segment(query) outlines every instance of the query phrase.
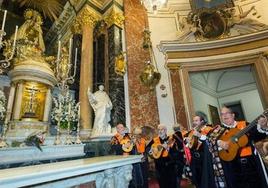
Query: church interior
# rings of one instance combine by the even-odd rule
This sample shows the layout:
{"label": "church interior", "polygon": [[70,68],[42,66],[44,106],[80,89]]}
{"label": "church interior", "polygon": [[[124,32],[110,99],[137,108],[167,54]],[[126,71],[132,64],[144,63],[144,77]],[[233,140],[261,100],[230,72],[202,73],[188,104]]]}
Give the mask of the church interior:
{"label": "church interior", "polygon": [[[146,141],[146,145],[153,141],[163,127],[167,135],[172,135],[175,131],[174,127],[179,126],[181,133],[194,129],[193,116],[202,116],[207,124],[213,127],[223,123],[221,109],[225,107],[235,114],[236,121],[254,122],[263,113],[267,123],[268,91],[268,25],[268,0],[41,0],[0,0],[0,157],[0,187],[79,187],[115,188],[136,187],[163,188],[162,183],[157,183],[158,175],[153,158],[146,159],[149,171],[146,177],[149,185],[139,186],[135,181],[136,176],[137,165],[144,163],[145,149],[141,153],[116,155],[110,151],[114,142],[110,139],[121,131],[118,125],[123,125],[124,132],[130,136],[129,143],[133,144],[132,136],[141,135]],[[256,145],[264,168],[268,167],[268,123],[266,137]],[[182,173],[181,187],[199,187]],[[187,153],[183,155],[187,162]],[[168,152],[172,149],[164,147]]]}

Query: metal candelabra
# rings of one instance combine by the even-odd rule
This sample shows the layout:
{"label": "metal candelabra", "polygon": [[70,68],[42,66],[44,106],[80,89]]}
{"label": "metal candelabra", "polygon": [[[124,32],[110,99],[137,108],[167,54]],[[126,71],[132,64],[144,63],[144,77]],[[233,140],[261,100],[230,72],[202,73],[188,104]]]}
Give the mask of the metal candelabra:
{"label": "metal candelabra", "polygon": [[80,103],[79,101],[78,112],[78,116],[77,131],[76,139],[75,143],[77,144],[81,144],[82,143],[80,139]]}
{"label": "metal candelabra", "polygon": [[[11,51],[6,54],[4,59],[0,60],[0,74],[2,74],[4,70],[10,66],[11,62],[10,62],[13,58],[15,53],[16,45],[17,34],[18,30],[18,26],[16,26],[13,42],[11,47]],[[4,32],[6,18],[7,14],[7,10],[5,10],[1,29],[0,30],[0,49],[2,49],[6,42],[7,45],[8,41],[3,41],[3,39],[6,34],[5,30]]]}
{"label": "metal candelabra", "polygon": [[62,112],[61,103],[59,103],[58,107],[59,107],[56,115],[57,125],[57,133],[54,143],[54,145],[59,145],[61,144],[60,133],[60,125],[62,117],[60,116],[62,116]]}
{"label": "metal candelabra", "polygon": [[71,145],[72,143],[71,137],[70,134],[70,130],[71,116],[71,105],[69,102],[68,109],[68,126],[67,130],[68,132],[66,138],[65,144],[67,145]]}
{"label": "metal candelabra", "polygon": [[77,47],[75,50],[75,60],[74,64],[73,73],[71,76],[70,73],[72,66],[71,58],[72,56],[72,39],[70,39],[69,44],[69,53],[67,53],[66,48],[61,48],[61,41],[58,42],[58,49],[56,63],[56,77],[58,82],[57,85],[62,92],[65,93],[69,88],[68,84],[70,84],[74,83],[75,79],[77,64]]}

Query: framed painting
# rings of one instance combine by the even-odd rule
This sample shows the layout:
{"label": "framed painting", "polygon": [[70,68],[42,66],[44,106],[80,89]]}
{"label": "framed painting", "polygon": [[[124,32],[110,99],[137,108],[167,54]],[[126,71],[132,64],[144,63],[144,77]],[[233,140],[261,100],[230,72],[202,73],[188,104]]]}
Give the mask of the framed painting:
{"label": "framed painting", "polygon": [[234,6],[233,0],[190,0],[190,4],[193,11],[206,8],[208,9],[213,8],[230,8]]}
{"label": "framed painting", "polygon": [[244,116],[244,111],[242,105],[240,101],[235,102],[229,103],[222,105],[227,107],[230,108],[231,108],[235,115],[235,120],[238,121],[246,121],[245,114]]}
{"label": "framed painting", "polygon": [[212,105],[208,105],[209,112],[211,120],[211,122],[213,126],[216,125],[221,124],[220,117],[219,118],[218,108]]}

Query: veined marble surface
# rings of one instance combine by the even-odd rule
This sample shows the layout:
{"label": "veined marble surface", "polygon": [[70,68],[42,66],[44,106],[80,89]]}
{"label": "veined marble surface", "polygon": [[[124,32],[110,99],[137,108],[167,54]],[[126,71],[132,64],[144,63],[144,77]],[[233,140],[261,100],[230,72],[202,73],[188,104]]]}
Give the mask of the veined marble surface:
{"label": "veined marble surface", "polygon": [[[115,172],[121,170],[116,167],[131,167],[131,164],[141,162],[142,156],[136,155],[132,155],[130,156],[108,156],[96,157],[84,159],[75,160],[60,162],[39,165],[23,167],[0,170],[0,188],[18,187],[34,185],[51,181],[55,181],[76,176],[80,176],[92,173],[93,176],[95,173],[99,173],[104,170],[104,175],[108,170],[117,169]],[[98,185],[96,180],[97,187],[104,187],[102,186]],[[93,182],[97,179],[93,178]]]}

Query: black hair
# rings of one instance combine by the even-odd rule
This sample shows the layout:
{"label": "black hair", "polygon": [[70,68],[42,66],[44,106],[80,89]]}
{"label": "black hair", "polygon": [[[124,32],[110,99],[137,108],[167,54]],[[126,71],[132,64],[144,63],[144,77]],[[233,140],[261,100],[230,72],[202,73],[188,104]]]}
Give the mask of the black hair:
{"label": "black hair", "polygon": [[207,124],[207,118],[205,113],[200,111],[199,111],[195,113],[196,114],[194,115],[199,117],[201,122],[202,122],[203,126],[205,124]]}

